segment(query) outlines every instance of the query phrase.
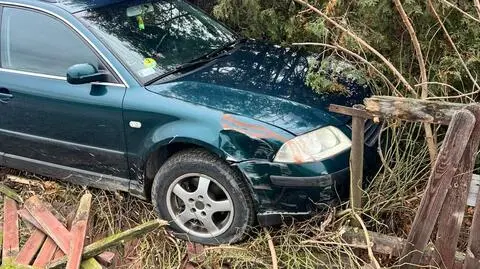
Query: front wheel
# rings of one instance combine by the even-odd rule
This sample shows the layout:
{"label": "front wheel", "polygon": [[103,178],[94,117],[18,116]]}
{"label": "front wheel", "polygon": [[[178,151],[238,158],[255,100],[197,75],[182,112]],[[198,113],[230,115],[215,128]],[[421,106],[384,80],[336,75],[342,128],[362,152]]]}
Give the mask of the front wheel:
{"label": "front wheel", "polygon": [[170,221],[170,226],[176,233],[176,237],[204,244],[223,244],[237,242],[244,238],[247,229],[253,222],[254,216],[252,200],[247,187],[236,171],[217,157],[205,151],[196,149],[177,153],[167,160],[155,176],[152,191],[152,198],[155,209],[163,219]]}

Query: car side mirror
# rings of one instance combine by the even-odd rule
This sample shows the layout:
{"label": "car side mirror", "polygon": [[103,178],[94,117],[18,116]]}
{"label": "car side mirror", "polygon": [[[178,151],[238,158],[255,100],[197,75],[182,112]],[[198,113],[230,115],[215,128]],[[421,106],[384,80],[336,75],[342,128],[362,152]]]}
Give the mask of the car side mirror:
{"label": "car side mirror", "polygon": [[77,64],[70,67],[67,71],[67,82],[71,84],[84,84],[94,82],[106,82],[108,78],[106,73],[99,71],[92,64],[86,63],[81,64]]}

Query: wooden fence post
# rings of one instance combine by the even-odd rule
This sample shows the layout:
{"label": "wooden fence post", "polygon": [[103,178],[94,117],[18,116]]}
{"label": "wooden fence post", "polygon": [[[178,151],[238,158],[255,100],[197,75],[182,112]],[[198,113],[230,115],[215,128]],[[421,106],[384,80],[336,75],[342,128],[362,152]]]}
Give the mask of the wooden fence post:
{"label": "wooden fence post", "polygon": [[429,179],[426,191],[422,199],[420,206],[413,223],[411,231],[408,236],[407,243],[402,253],[402,258],[403,268],[412,268],[412,264],[417,264],[421,261],[422,253],[429,240],[442,207],[446,198],[447,192],[470,137],[475,123],[475,118],[473,114],[467,110],[462,110],[455,113],[453,117],[447,132],[442,146]]}
{"label": "wooden fence post", "polygon": [[[352,142],[350,158],[350,202],[352,210],[361,210],[362,206],[361,197],[362,199],[363,167],[364,145],[364,132],[365,118],[357,116],[352,116]],[[354,108],[363,110],[365,109],[363,105],[355,105]]]}
{"label": "wooden fence post", "polygon": [[465,108],[474,114],[476,121],[474,128],[457,170],[456,174],[452,181],[444,204],[438,219],[438,227],[435,245],[437,251],[435,251],[431,262],[432,265],[442,268],[454,268],[456,248],[464,215],[468,194],[468,190],[470,186],[475,162],[475,155],[480,143],[480,106],[475,104]]}

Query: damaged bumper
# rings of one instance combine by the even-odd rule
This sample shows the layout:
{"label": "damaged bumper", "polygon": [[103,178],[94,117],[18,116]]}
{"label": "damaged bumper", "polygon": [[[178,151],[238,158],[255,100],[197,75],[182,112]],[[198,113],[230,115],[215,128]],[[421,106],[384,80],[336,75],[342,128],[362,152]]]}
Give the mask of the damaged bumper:
{"label": "damaged bumper", "polygon": [[319,162],[300,164],[294,164],[278,163],[261,160],[254,160],[242,162],[236,164],[245,177],[249,181],[257,206],[257,215],[260,225],[273,225],[281,223],[284,218],[289,217],[307,217],[324,208],[348,197],[349,181],[349,171],[348,166],[349,151],[340,154],[330,159]]}

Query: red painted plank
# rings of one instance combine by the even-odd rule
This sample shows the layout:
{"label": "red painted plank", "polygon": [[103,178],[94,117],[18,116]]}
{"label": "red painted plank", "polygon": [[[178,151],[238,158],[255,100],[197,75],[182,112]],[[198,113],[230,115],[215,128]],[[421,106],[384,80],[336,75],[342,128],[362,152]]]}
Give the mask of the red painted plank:
{"label": "red painted plank", "polygon": [[72,238],[70,246],[70,252],[68,252],[68,260],[67,264],[66,269],[78,269],[80,266],[84,244],[87,227],[91,204],[92,195],[88,193],[83,195],[80,201],[78,210],[76,215],[73,221],[71,232]]}
{"label": "red painted plank", "polygon": [[4,237],[3,243],[2,260],[4,261],[8,259],[11,259],[16,257],[19,251],[19,227],[17,211],[17,205],[15,201],[5,196],[4,199],[4,227],[3,225]]}
{"label": "red painted plank", "polygon": [[50,238],[48,236],[44,243],[33,264],[34,267],[39,267],[43,268],[46,267],[49,262],[53,259],[57,246],[53,240]]}
{"label": "red painted plank", "polygon": [[18,214],[24,222],[27,222],[37,229],[45,233],[45,232],[41,226],[26,209],[20,209],[19,211],[18,209]]}
{"label": "red painted plank", "polygon": [[33,196],[25,202],[25,207],[43,229],[46,234],[52,239],[63,252],[68,253],[70,248],[69,241],[70,243],[71,235],[67,229],[47,208],[40,200],[37,196]]}
{"label": "red painted plank", "polygon": [[24,265],[29,265],[33,260],[35,256],[38,252],[42,246],[46,238],[46,235],[41,231],[37,229],[35,229],[35,230],[31,235],[17,256],[15,260],[16,263]]}

